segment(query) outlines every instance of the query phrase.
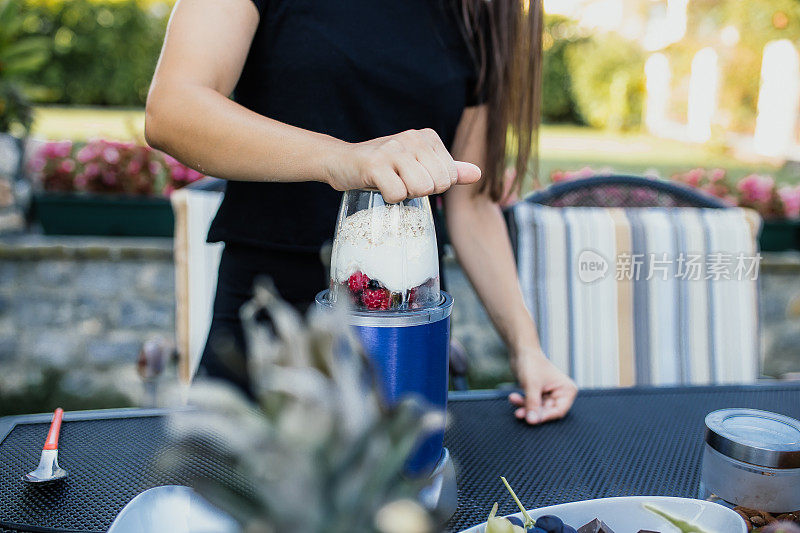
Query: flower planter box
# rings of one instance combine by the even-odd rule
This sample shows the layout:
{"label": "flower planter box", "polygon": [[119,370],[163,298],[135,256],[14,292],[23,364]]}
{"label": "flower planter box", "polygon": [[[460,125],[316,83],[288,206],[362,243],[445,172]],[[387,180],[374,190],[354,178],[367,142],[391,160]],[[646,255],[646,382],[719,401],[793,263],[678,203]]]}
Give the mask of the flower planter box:
{"label": "flower planter box", "polygon": [[762,251],[773,251],[800,250],[800,220],[768,220],[764,221],[759,241],[760,247]]}
{"label": "flower planter box", "polygon": [[34,194],[32,207],[34,219],[40,222],[45,235],[79,235],[172,237],[174,229],[174,217],[169,199],[157,197],[77,194],[45,192]]}

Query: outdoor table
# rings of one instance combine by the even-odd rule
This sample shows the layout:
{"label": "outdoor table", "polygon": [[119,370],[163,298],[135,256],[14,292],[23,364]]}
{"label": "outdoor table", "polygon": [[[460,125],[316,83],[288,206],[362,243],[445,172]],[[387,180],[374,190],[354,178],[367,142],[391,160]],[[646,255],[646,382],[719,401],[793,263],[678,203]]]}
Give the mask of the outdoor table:
{"label": "outdoor table", "polygon": [[[458,531],[483,521],[496,500],[503,515],[517,510],[498,477],[506,476],[525,505],[529,508],[585,499],[625,495],[665,495],[695,497],[699,480],[705,415],[712,410],[729,407],[747,407],[769,410],[800,418],[800,383],[745,386],[617,389],[582,391],[569,416],[564,420],[532,428],[515,419],[502,391],[451,394],[446,441],[458,467],[459,509],[447,525],[445,531]],[[60,439],[60,462],[71,474],[62,484],[32,487],[20,482],[20,476],[35,467],[51,414],[0,418],[0,532],[36,531],[105,532],[121,508],[138,493],[150,487],[183,481],[154,470],[153,459],[170,439],[164,410],[135,409],[66,413]],[[197,473],[230,478],[223,467],[210,461],[195,466]]]}

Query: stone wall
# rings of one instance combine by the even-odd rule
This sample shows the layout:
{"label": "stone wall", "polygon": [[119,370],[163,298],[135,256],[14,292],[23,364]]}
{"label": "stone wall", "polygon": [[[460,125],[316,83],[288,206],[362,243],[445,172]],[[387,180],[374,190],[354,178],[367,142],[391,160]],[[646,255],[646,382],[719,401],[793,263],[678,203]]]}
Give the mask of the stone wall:
{"label": "stone wall", "polygon": [[[138,380],[132,365],[144,341],[156,337],[174,340],[174,272],[172,264],[172,243],[170,239],[64,238],[22,236],[0,240],[0,387],[27,380],[43,367],[52,366],[70,369],[92,369],[91,375],[106,375],[124,384]],[[761,311],[765,356],[764,370],[774,376],[800,372],[800,254],[772,254],[766,256],[762,269]],[[479,301],[455,261],[449,257],[445,262],[445,280],[456,301],[453,317],[453,335],[466,346],[471,358],[471,380],[474,387],[491,386],[511,378],[504,348]]]}
{"label": "stone wall", "polygon": [[142,239],[56,238],[23,236],[15,238],[6,237],[0,243],[0,367],[7,386],[13,386],[43,368],[81,369],[118,374],[120,369],[132,370],[143,341],[160,335],[170,340],[174,335],[174,276],[171,239]]}

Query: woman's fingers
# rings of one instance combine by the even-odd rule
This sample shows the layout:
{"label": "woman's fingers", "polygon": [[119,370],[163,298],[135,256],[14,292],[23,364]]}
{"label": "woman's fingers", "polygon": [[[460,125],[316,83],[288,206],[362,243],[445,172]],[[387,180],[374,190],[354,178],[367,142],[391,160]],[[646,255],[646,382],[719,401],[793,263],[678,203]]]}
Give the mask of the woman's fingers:
{"label": "woman's fingers", "polygon": [[[567,415],[577,393],[572,387],[558,387],[548,390],[546,388],[538,403],[535,396],[530,397],[535,401],[529,402],[526,397],[516,391],[508,395],[508,401],[517,408],[514,411],[514,417],[521,419],[525,418],[528,423],[540,423],[563,418]],[[539,404],[538,411],[539,415],[538,419],[534,421],[528,420],[528,416],[531,403],[535,405]]]}
{"label": "woman's fingers", "polygon": [[453,183],[451,179],[447,161],[443,160],[434,150],[428,147],[422,147],[416,154],[417,161],[426,169],[434,184],[433,194],[440,194],[448,190]]}
{"label": "woman's fingers", "polygon": [[453,185],[458,182],[458,174],[453,157],[452,157],[439,136],[433,129],[429,128],[421,131],[425,136],[429,146],[438,158],[444,165],[447,177],[450,183],[449,185]]}
{"label": "woman's fingers", "polygon": [[470,163],[454,161],[434,129],[407,130],[398,134],[351,145],[344,155],[333,159],[330,182],[338,191],[361,187],[376,187],[381,190],[387,202],[396,203],[405,199],[444,193],[453,185],[475,183],[481,176],[480,168]]}
{"label": "woman's fingers", "polygon": [[397,203],[402,201],[408,197],[409,193],[404,182],[396,172],[390,167],[382,167],[374,170],[372,174],[372,183],[381,193],[386,202],[391,203]]}
{"label": "woman's fingers", "polygon": [[458,184],[469,184],[477,182],[481,177],[481,170],[478,166],[468,162],[459,161],[455,161],[455,167],[457,171]]}
{"label": "woman's fingers", "polygon": [[426,167],[421,164],[414,155],[406,152],[397,154],[394,159],[394,166],[395,170],[404,183],[407,190],[409,198],[420,197],[429,195],[433,193],[435,189],[435,182]]}

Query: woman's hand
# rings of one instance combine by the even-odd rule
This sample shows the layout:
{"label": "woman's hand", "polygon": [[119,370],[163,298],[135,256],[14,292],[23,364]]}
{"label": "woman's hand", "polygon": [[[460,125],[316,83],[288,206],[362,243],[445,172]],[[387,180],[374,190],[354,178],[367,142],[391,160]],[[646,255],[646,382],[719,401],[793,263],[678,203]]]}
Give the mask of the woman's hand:
{"label": "woman's hand", "polygon": [[512,365],[525,394],[513,393],[509,395],[509,402],[518,407],[513,414],[519,419],[523,419],[529,424],[534,425],[564,417],[572,405],[577,394],[577,388],[574,382],[551,363],[537,347],[520,351],[512,356]]}
{"label": "woman's hand", "polygon": [[453,185],[474,183],[480,179],[481,171],[476,165],[454,160],[435,131],[431,129],[410,130],[360,143],[348,143],[336,148],[328,166],[328,182],[334,189],[342,191],[359,188],[378,189],[387,202],[394,203],[411,198],[443,193]]}

